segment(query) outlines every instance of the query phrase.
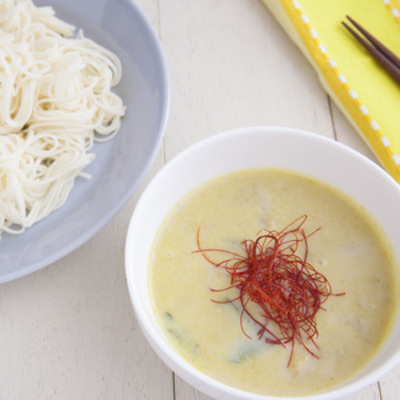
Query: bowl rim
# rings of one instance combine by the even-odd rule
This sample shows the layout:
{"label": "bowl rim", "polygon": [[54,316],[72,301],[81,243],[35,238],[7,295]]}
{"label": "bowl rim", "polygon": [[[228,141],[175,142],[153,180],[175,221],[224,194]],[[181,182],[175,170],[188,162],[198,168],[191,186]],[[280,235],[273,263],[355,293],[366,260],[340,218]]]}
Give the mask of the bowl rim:
{"label": "bowl rim", "polygon": [[[136,220],[146,206],[148,196],[151,196],[153,190],[164,178],[169,172],[187,158],[206,147],[221,140],[228,140],[233,137],[251,133],[257,134],[276,131],[278,134],[299,135],[308,140],[331,146],[349,157],[354,158],[355,162],[362,164],[376,175],[383,183],[392,187],[400,198],[400,187],[394,179],[384,170],[370,159],[353,149],[328,137],[305,130],[280,126],[251,126],[226,131],[211,136],[196,142],[179,153],[164,165],[156,174],[142,193],[133,212],[128,229],[125,246],[125,270],[128,288],[136,317],[145,337],[153,349],[169,368],[176,372],[179,376],[197,389],[211,396],[226,396],[230,399],[273,400],[298,399],[323,400],[333,400],[356,392],[376,381],[396,365],[400,360],[400,351],[395,352],[383,365],[362,377],[352,382],[353,377],[325,391],[305,396],[276,396],[262,395],[241,390],[220,382],[199,371],[177,353],[154,325],[142,308],[142,301],[136,292],[135,281],[132,272],[132,237],[136,228]],[[223,174],[215,174],[215,178]],[[242,167],[237,170],[248,169]],[[199,186],[198,182],[194,187]]]}

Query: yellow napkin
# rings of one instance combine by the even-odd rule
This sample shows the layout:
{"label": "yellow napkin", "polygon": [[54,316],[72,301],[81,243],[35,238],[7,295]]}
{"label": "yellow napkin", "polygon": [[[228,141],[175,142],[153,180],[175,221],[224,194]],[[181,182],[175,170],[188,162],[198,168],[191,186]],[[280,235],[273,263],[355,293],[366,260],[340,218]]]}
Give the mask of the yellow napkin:
{"label": "yellow napkin", "polygon": [[400,0],[263,0],[266,5],[292,39],[299,47],[318,73],[322,85],[380,160],[383,167],[400,183],[400,87],[358,43],[341,24],[347,15],[352,17],[394,52],[400,56]]}

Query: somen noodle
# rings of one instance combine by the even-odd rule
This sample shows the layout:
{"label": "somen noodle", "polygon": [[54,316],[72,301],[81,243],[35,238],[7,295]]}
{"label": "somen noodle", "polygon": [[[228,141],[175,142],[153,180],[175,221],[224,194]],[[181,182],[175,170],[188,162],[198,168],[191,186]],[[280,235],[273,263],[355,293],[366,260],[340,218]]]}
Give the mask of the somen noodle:
{"label": "somen noodle", "polygon": [[0,2],[0,232],[20,233],[64,204],[77,176],[86,176],[82,171],[95,157],[88,152],[95,142],[111,139],[118,131],[125,108],[121,98],[110,90],[119,82],[121,75],[121,63],[116,55],[85,37],[82,32],[75,33],[75,27],[57,18],[51,7],[37,7],[29,0],[6,0]]}

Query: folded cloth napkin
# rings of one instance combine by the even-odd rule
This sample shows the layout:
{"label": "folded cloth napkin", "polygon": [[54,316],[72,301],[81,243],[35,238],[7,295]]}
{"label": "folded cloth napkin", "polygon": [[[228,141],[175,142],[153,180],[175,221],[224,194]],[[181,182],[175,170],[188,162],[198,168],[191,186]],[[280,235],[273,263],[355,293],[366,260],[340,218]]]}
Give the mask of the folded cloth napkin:
{"label": "folded cloth napkin", "polygon": [[301,50],[317,72],[323,86],[344,114],[363,138],[393,178],[400,182],[400,87],[352,36],[341,23],[347,14],[363,26],[396,54],[400,56],[400,0],[262,0],[290,37]]}

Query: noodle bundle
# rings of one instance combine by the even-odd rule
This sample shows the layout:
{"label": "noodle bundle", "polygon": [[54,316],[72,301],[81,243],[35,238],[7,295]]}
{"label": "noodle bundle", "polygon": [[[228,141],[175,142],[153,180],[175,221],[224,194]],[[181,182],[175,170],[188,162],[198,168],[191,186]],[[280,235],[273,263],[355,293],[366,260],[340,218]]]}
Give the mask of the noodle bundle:
{"label": "noodle bundle", "polygon": [[109,140],[118,132],[125,107],[120,97],[111,91],[121,78],[121,63],[116,55],[92,41],[84,37],[82,31],[75,35],[75,27],[57,18],[50,7],[37,7],[29,0],[0,0],[0,232],[20,233],[64,204],[76,178],[85,175],[82,170],[93,161],[94,155],[89,152],[95,141]]}

